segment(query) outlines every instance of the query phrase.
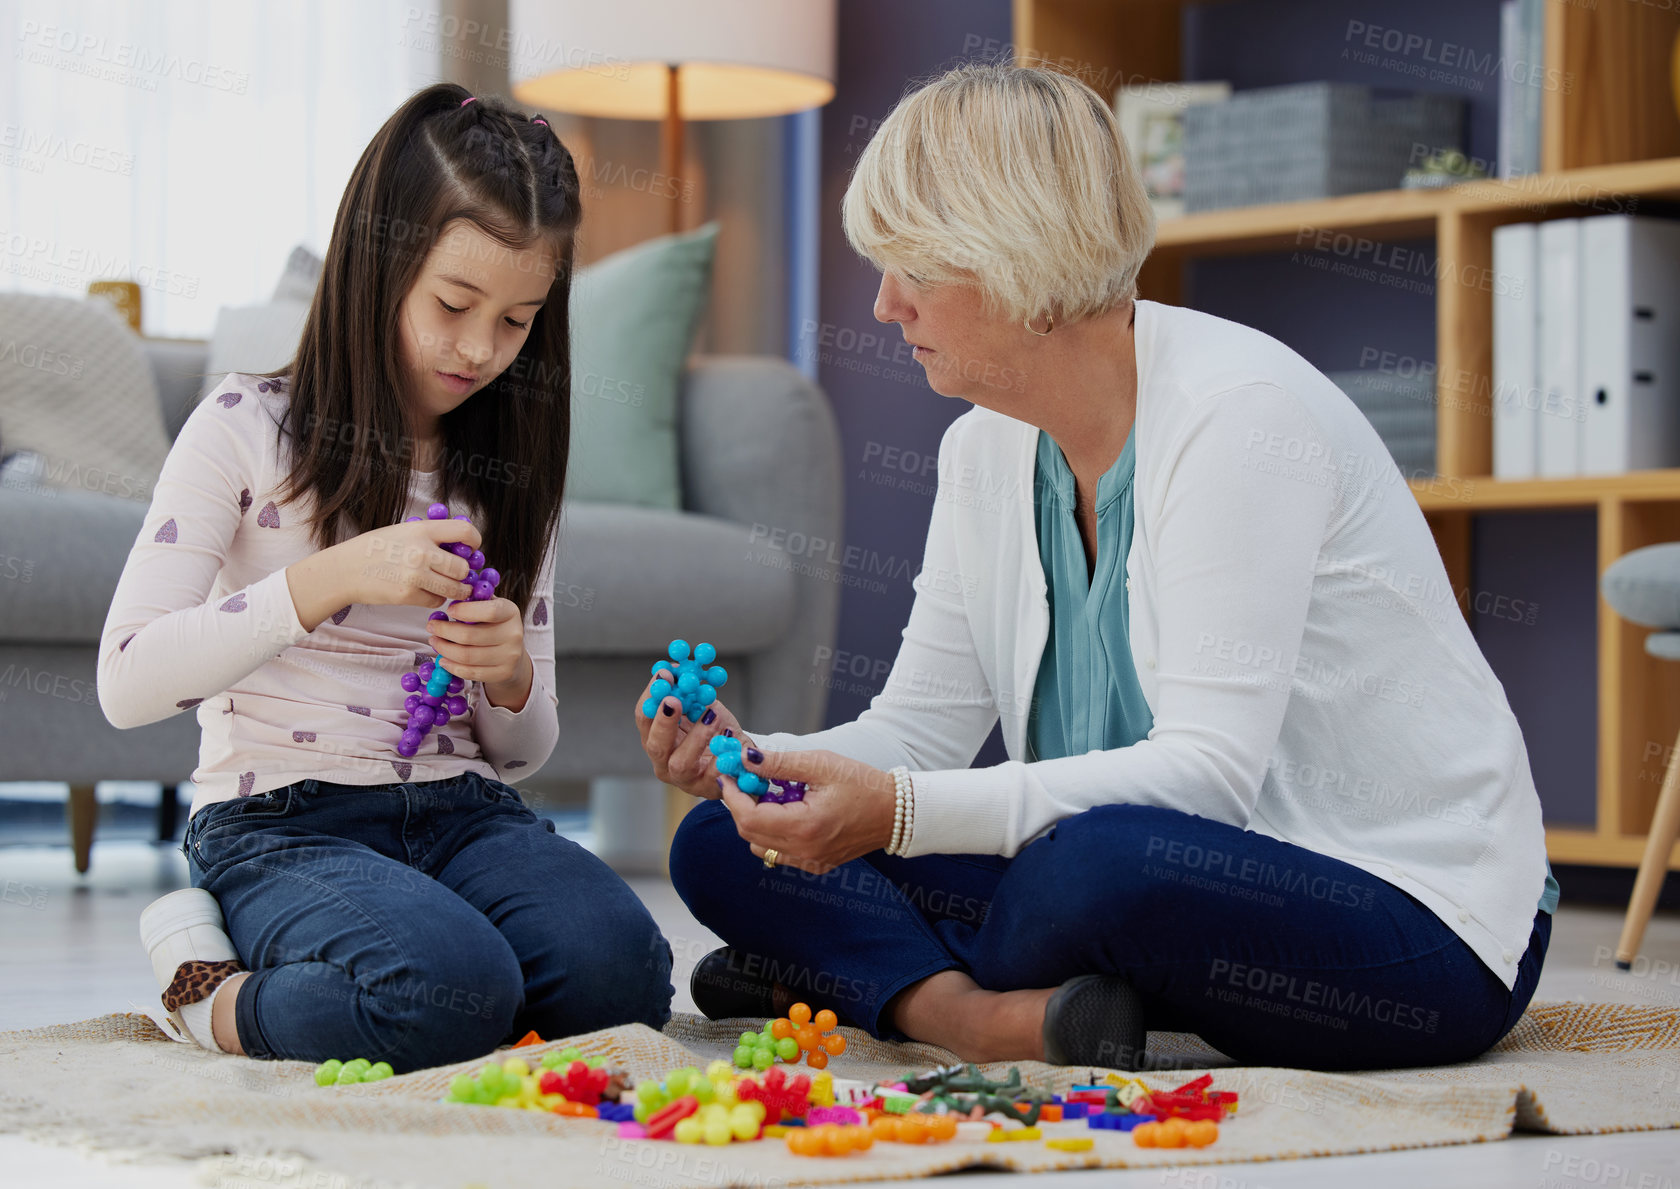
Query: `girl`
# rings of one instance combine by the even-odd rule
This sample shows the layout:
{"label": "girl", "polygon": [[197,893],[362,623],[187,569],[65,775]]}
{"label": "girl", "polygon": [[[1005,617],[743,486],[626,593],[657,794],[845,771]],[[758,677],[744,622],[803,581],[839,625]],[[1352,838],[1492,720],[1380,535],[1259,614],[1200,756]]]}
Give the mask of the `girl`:
{"label": "girl", "polygon": [[[387,121],[357,163],[338,212],[320,284],[294,360],[272,374],[230,374],[190,415],[168,456],[103,629],[97,688],[106,718],[127,729],[194,707],[203,731],[195,801],[183,845],[193,886],[159,899],[142,914],[141,931],[179,1039],[259,1058],[367,1057],[401,1071],[477,1057],[530,1028],[552,1037],[639,1021],[657,1029],[669,1019],[671,949],[631,890],[607,867],[530,811],[507,783],[543,764],[558,740],[550,598],[569,437],[569,291],[580,184],[571,156],[545,122],[445,83],[420,90]],[[397,750],[407,717],[401,676],[434,655],[462,682],[460,711],[434,726],[411,757]],[[478,548],[503,577],[492,599],[451,605],[445,620],[424,613],[469,596],[468,562],[445,546]],[[436,501],[471,519],[425,517]]]}

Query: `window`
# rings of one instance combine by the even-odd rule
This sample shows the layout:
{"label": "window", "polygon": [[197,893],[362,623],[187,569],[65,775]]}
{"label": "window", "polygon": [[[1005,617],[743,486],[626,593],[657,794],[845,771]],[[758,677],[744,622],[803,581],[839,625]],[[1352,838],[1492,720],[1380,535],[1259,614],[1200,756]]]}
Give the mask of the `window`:
{"label": "window", "polygon": [[219,306],[266,303],[297,244],[323,255],[348,175],[373,134],[411,93],[439,79],[438,0],[273,0],[165,0],[143,4],[88,0],[0,0],[8,40],[0,81],[0,289],[81,297],[92,280],[133,280],[141,285],[144,334],[168,337],[208,338]]}

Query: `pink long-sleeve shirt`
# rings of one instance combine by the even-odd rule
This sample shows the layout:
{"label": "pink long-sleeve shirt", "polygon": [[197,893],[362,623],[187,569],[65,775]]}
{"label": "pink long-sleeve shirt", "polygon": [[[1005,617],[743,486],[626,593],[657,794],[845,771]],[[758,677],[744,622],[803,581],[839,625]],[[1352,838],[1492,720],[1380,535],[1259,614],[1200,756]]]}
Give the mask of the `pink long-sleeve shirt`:
{"label": "pink long-sleeve shirt", "polygon": [[[192,809],[231,797],[251,795],[306,779],[369,785],[454,778],[472,771],[510,784],[543,764],[558,740],[552,607],[554,545],[549,545],[524,622],[525,645],[533,661],[533,689],[520,711],[490,704],[478,682],[466,683],[467,713],[429,731],[416,755],[406,760],[395,749],[407,719],[400,677],[434,655],[426,646],[429,609],[417,606],[350,604],[307,631],[299,619],[285,570],[317,551],[309,526],[313,496],[282,506],[277,490],[287,468],[281,464],[279,419],[289,398],[283,385],[233,372],[190,413],[164,464],[153,499],[117,585],[100,641],[97,685],[101,708],[112,725],[124,730],[195,709],[202,733]],[[404,516],[422,515],[435,498],[439,472],[415,472]]]}

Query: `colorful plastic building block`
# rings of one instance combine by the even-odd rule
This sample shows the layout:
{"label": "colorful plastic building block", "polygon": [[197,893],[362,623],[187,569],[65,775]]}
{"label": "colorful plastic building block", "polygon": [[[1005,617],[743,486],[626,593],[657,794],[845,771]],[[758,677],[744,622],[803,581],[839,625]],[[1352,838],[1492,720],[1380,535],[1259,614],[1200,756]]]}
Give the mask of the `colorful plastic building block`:
{"label": "colorful plastic building block", "polygon": [[[836,1014],[825,1009],[812,1016],[810,1006],[797,1002],[790,1007],[788,1016],[769,1021],[761,1033],[743,1032],[732,1056],[735,1066],[741,1069],[766,1070],[778,1060],[796,1064],[803,1056],[809,1067],[824,1070],[830,1056],[837,1056],[845,1052],[848,1042],[834,1030],[838,1027]],[[825,1092],[832,1102],[832,1081]]]}
{"label": "colorful plastic building block", "polygon": [[1156,1121],[1154,1116],[1131,1113],[1121,1114],[1102,1112],[1086,1115],[1087,1128],[1093,1129],[1123,1131],[1131,1131],[1141,1124]]}
{"label": "colorful plastic building block", "polygon": [[1045,1140],[1045,1148],[1055,1150],[1073,1152],[1090,1151],[1094,1145],[1094,1140],[1088,1137],[1062,1136]]}
{"label": "colorful plastic building block", "polygon": [[1177,1148],[1189,1146],[1204,1147],[1217,1141],[1218,1135],[1218,1125],[1210,1120],[1187,1121],[1184,1117],[1172,1117],[1159,1122],[1144,1123],[1133,1129],[1133,1141],[1139,1147]]}
{"label": "colorful plastic building block", "polygon": [[545,1094],[559,1093],[572,1102],[592,1106],[598,1105],[609,1082],[609,1072],[601,1068],[591,1069],[581,1059],[572,1062],[563,1074],[551,1069],[543,1072],[539,1080],[539,1090]]}
{"label": "colorful plastic building block", "polygon": [[353,1085],[377,1081],[394,1076],[393,1067],[385,1062],[372,1063],[363,1058],[356,1058],[346,1063],[332,1058],[321,1064],[313,1074],[317,1086],[342,1085]]}
{"label": "colorful plastic building block", "polygon": [[[432,727],[445,725],[451,717],[465,714],[469,705],[462,693],[465,681],[450,674],[444,666],[442,656],[434,655],[433,659],[422,663],[416,671],[403,674],[400,685],[409,695],[404,702],[409,719],[395,749],[405,758],[413,757]],[[498,571],[487,566],[483,553],[461,541],[440,546],[467,560],[469,571],[466,581],[473,589],[469,600],[451,600],[445,608],[434,611],[427,617],[429,621],[449,619],[448,608],[461,601],[479,601],[491,599],[502,577]],[[435,502],[427,510],[426,519],[439,520],[450,518],[448,506]],[[464,514],[455,519],[469,519]],[[408,517],[409,522],[422,517]]]}
{"label": "colorful plastic building block", "polygon": [[[820,1070],[826,1067],[829,1057],[844,1054],[847,1041],[834,1030],[839,1026],[834,1011],[824,1009],[814,1014],[806,1003],[796,1003],[790,1006],[788,1016],[772,1021],[769,1029],[777,1044],[778,1055],[789,1061],[797,1062],[802,1053],[809,1067]],[[793,1046],[790,1056],[787,1045],[791,1040]]]}
{"label": "colorful plastic building block", "polygon": [[932,1094],[929,1103],[933,1109],[941,1108],[967,1115],[978,1108],[984,1113],[998,1113],[1031,1127],[1038,1123],[1043,1106],[1048,1104],[1050,1096],[1045,1092],[1023,1086],[1018,1068],[1011,1068],[1007,1079],[996,1081],[984,1078],[972,1064],[941,1067],[907,1080],[905,1088],[912,1095]]}
{"label": "colorful plastic building block", "polygon": [[714,664],[717,649],[709,643],[701,643],[691,650],[686,640],[672,640],[668,648],[669,660],[655,661],[651,671],[656,677],[663,671],[673,674],[670,678],[660,677],[651,684],[649,695],[641,707],[646,718],[655,718],[663,698],[675,695],[682,702],[684,715],[692,722],[698,722],[707,707],[716,700],[717,692],[727,681],[727,672],[722,666]]}
{"label": "colorful plastic building block", "polygon": [[[581,1059],[577,1049],[573,1048],[544,1055],[536,1071],[521,1057],[509,1057],[499,1064],[489,1063],[476,1074],[460,1074],[451,1081],[446,1097],[449,1102],[546,1111],[569,1116],[598,1117],[602,1105],[612,1105],[625,1085],[624,1074],[610,1074],[600,1067],[604,1058]],[[571,1061],[564,1073],[549,1066],[551,1059],[569,1057]],[[577,1100],[562,1091],[563,1087],[578,1095]]]}
{"label": "colorful plastic building block", "polygon": [[700,1102],[692,1095],[685,1095],[654,1111],[645,1122],[648,1138],[658,1139],[667,1137],[672,1133],[679,1122],[697,1113],[700,1108]]}
{"label": "colorful plastic building block", "polygon": [[771,780],[746,770],[742,761],[743,744],[740,739],[725,734],[712,737],[708,746],[718,771],[733,778],[742,792],[764,803],[789,803],[803,800],[809,788],[804,782],[783,779]]}
{"label": "colorful plastic building block", "polygon": [[938,1115],[911,1112],[903,1115],[880,1115],[869,1123],[872,1133],[877,1140],[909,1144],[920,1144],[945,1142],[957,1137],[959,1122],[956,1116],[948,1114]]}
{"label": "colorful plastic building block", "polygon": [[714,1102],[701,1106],[694,1114],[679,1121],[672,1130],[672,1137],[679,1143],[703,1143],[714,1146],[719,1146],[738,1140],[743,1141],[757,1139],[766,1113],[763,1104],[756,1102],[742,1102],[729,1106]]}
{"label": "colorful plastic building block", "polygon": [[1138,1114],[1150,1114],[1162,1119],[1178,1117],[1193,1121],[1200,1120],[1218,1122],[1237,1110],[1238,1096],[1235,1092],[1217,1092],[1211,1090],[1212,1074],[1205,1074],[1171,1091],[1156,1091],[1139,1094],[1130,1101],[1129,1108]]}
{"label": "colorful plastic building block", "polygon": [[855,1151],[867,1150],[872,1146],[874,1138],[868,1126],[840,1126],[832,1125],[790,1129],[784,1139],[792,1153],[805,1156],[843,1156]]}
{"label": "colorful plastic building block", "polygon": [[761,1101],[766,1109],[766,1120],[770,1123],[780,1123],[786,1118],[803,1118],[809,1109],[809,1094],[811,1083],[809,1076],[801,1074],[789,1079],[781,1069],[773,1068],[765,1072],[761,1082],[749,1077],[743,1078],[735,1089],[742,1102]]}
{"label": "colorful plastic building block", "polygon": [[1019,1128],[999,1128],[993,1131],[987,1138],[988,1142],[1000,1142],[1033,1141],[1042,1138],[1042,1131],[1034,1126]]}

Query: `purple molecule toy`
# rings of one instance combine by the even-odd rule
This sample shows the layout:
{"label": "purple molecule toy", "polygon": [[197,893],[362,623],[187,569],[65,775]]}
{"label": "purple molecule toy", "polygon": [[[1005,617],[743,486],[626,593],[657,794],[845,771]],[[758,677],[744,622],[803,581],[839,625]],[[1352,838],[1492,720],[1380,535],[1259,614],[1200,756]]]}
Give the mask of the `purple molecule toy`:
{"label": "purple molecule toy", "polygon": [[803,801],[808,786],[802,782],[783,780],[771,781],[762,776],[745,770],[742,761],[742,741],[732,736],[718,735],[711,740],[709,746],[719,772],[733,778],[742,792],[764,803],[780,804]]}
{"label": "purple molecule toy", "polygon": [[[396,747],[397,752],[406,758],[414,756],[431,727],[445,725],[451,717],[465,714],[468,702],[461,693],[466,682],[447,671],[440,655],[401,677],[402,688],[410,694],[404,701],[409,720]],[[462,542],[452,542],[441,546],[468,561],[469,571],[466,581],[474,590],[469,600],[451,600],[446,607],[432,612],[427,621],[448,620],[447,607],[461,601],[480,601],[492,598],[501,576],[498,571],[487,566],[483,553]],[[434,503],[427,509],[427,519],[438,520],[450,518],[446,504]],[[468,519],[467,515],[457,515],[457,519]],[[413,522],[421,517],[408,517]]]}
{"label": "purple molecule toy", "polygon": [[651,684],[649,697],[642,705],[644,715],[651,719],[658,714],[660,702],[667,696],[677,696],[683,705],[683,712],[690,722],[698,722],[706,709],[717,697],[716,690],[727,682],[727,670],[715,664],[716,648],[708,643],[700,643],[691,652],[686,640],[672,640],[668,648],[669,660],[656,661],[650,671],[657,676],[662,670],[676,674],[673,679],[660,678]]}

